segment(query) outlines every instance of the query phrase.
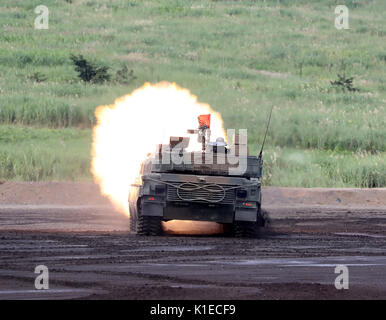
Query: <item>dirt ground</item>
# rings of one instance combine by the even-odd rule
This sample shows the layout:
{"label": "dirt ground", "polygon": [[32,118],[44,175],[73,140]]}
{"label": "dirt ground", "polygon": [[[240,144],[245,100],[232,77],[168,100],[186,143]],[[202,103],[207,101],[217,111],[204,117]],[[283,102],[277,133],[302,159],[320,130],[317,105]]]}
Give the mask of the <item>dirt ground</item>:
{"label": "dirt ground", "polygon": [[[114,210],[108,200],[99,195],[98,187],[91,183],[8,183],[0,184],[0,299],[234,299],[386,299],[386,189],[329,189],[263,188],[263,207],[269,211],[270,225],[262,231],[259,239],[236,239],[222,236],[218,225],[186,223],[178,228],[174,224],[164,225],[169,234],[161,237],[138,237],[128,232],[128,217]],[[46,265],[49,270],[49,290],[35,290],[34,283],[36,275],[33,270],[39,265]],[[334,273],[336,265],[346,265],[349,271],[349,290],[336,290],[334,283],[338,274]],[[187,227],[194,235],[181,235]]]}

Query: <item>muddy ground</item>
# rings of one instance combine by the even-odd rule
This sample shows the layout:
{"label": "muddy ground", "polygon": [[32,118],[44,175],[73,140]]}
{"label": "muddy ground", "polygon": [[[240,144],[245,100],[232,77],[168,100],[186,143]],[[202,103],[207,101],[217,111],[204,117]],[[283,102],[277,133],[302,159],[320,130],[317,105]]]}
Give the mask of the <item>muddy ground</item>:
{"label": "muddy ground", "polygon": [[[365,190],[357,189],[322,189],[264,188],[263,195],[264,206],[270,214],[270,226],[262,231],[259,239],[234,239],[215,233],[222,229],[212,224],[185,224],[195,235],[176,235],[170,233],[183,232],[171,224],[164,227],[169,230],[167,235],[160,237],[137,237],[129,233],[127,216],[115,211],[108,201],[99,195],[97,186],[91,183],[8,183],[0,184],[0,299],[228,299],[386,299],[386,189]],[[35,279],[34,268],[39,265],[46,265],[49,270],[49,290],[35,290],[34,283]],[[334,284],[336,276],[335,266],[345,264],[349,271],[349,290],[337,290]]]}

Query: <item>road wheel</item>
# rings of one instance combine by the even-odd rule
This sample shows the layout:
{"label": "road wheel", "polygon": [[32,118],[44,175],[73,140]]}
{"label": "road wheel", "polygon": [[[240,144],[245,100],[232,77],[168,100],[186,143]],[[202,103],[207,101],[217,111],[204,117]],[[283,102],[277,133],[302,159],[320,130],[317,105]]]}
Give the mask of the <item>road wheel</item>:
{"label": "road wheel", "polygon": [[138,235],[157,236],[162,235],[163,230],[162,227],[162,217],[154,216],[146,216],[140,215],[138,221],[137,233]]}

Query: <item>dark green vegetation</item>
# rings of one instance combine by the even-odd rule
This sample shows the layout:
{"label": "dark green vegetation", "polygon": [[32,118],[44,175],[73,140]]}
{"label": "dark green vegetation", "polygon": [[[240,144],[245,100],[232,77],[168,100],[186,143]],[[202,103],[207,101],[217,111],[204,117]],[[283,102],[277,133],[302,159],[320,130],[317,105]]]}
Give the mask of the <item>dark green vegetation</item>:
{"label": "dark green vegetation", "polygon": [[78,73],[79,78],[86,82],[99,83],[103,83],[109,81],[111,77],[108,73],[108,67],[104,66],[98,66],[90,62],[81,55],[77,56],[75,55],[71,55],[70,58],[75,66],[75,69]]}
{"label": "dark green vegetation", "polygon": [[[190,89],[200,99],[222,113],[227,128],[248,128],[251,152],[257,152],[270,106],[275,105],[269,137],[267,143],[265,183],[288,186],[346,186],[375,187],[386,186],[386,23],[384,15],[386,2],[381,0],[356,0],[344,1],[350,11],[350,30],[337,30],[334,26],[334,7],[342,2],[331,0],[229,1],[144,0],[44,0],[50,11],[49,30],[34,30],[35,8],[42,1],[2,0],[0,6],[0,110],[1,136],[6,133],[7,139],[0,138],[0,178],[24,180],[67,179],[89,178],[90,130],[94,123],[94,109],[99,105],[112,103],[114,99],[130,92],[145,82],[170,81]],[[98,83],[81,81],[70,55],[80,55],[99,66],[107,66],[110,77]],[[360,90],[341,90],[330,83],[338,79],[338,73],[348,79],[353,77],[352,87]],[[65,141],[65,148],[59,143]]]}

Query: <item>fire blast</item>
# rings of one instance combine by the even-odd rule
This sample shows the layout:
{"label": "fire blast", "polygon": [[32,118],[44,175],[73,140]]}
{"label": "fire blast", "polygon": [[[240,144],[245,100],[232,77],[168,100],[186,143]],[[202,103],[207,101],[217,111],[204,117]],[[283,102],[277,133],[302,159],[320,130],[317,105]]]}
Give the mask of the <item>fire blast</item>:
{"label": "fire blast", "polygon": [[[119,211],[129,215],[128,200],[130,185],[134,183],[139,174],[140,165],[149,154],[155,151],[155,145],[162,143],[167,143],[170,136],[181,136],[186,135],[186,128],[193,128],[197,126],[197,117],[202,114],[212,114],[211,129],[214,136],[225,136],[222,118],[220,114],[212,110],[210,106],[197,101],[197,97],[193,95],[186,89],[181,88],[174,83],[162,82],[155,84],[146,83],[140,88],[135,90],[130,94],[116,100],[113,105],[101,106],[97,108],[95,112],[97,123],[93,130],[92,157],[92,171],[95,181],[99,184],[101,192],[108,197]],[[192,142],[190,147],[195,150],[201,150],[201,144]]]}

